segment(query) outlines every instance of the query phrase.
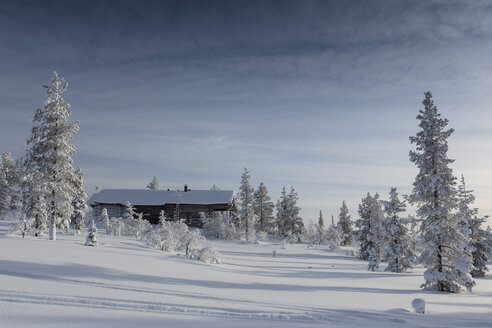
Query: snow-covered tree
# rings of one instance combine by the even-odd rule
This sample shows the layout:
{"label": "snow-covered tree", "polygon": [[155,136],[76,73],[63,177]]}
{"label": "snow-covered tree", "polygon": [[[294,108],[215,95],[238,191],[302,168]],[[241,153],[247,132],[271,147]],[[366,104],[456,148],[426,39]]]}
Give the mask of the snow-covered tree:
{"label": "snow-covered tree", "polygon": [[345,200],[342,201],[342,206],[340,209],[339,217],[337,225],[342,236],[342,240],[341,245],[344,246],[352,246],[353,242],[353,231],[351,217],[349,214],[347,205],[346,204]]}
{"label": "snow-covered tree", "polygon": [[83,188],[83,175],[81,169],[77,168],[74,175],[74,179],[73,183],[76,196],[75,197],[72,202],[72,204],[74,211],[71,217],[71,223],[75,230],[79,231],[83,226],[85,218],[85,211],[87,207],[85,200],[87,196]]}
{"label": "snow-covered tree", "polygon": [[238,213],[239,217],[240,229],[245,232],[246,237],[246,241],[250,242],[254,241],[255,237],[254,224],[254,210],[253,205],[254,197],[253,199],[254,190],[250,183],[250,175],[248,170],[244,167],[244,171],[241,177],[240,191],[238,195],[239,207]]}
{"label": "snow-covered tree", "polygon": [[281,237],[287,237],[289,234],[289,201],[285,186],[284,186],[282,190],[280,198],[277,202],[276,207],[276,218],[277,234]]}
{"label": "snow-covered tree", "polygon": [[362,199],[361,204],[360,203],[358,211],[360,219],[356,220],[355,224],[358,229],[356,232],[357,239],[359,242],[360,249],[359,250],[359,256],[361,260],[368,260],[369,256],[368,249],[370,245],[370,221],[372,205],[373,199],[369,192],[366,197]]}
{"label": "snow-covered tree", "polygon": [[458,188],[458,226],[462,233],[470,239],[467,248],[472,254],[473,265],[470,272],[471,276],[475,278],[480,277],[484,277],[488,271],[487,264],[492,253],[491,235],[489,231],[482,228],[482,224],[486,221],[486,217],[478,217],[478,208],[470,208],[476,199],[473,194],[473,190],[467,190],[466,188],[464,176],[462,174],[461,182]]}
{"label": "snow-covered tree", "polygon": [[292,239],[292,241],[299,242],[301,241],[301,236],[304,231],[304,224],[302,218],[299,217],[299,213],[300,209],[297,205],[298,197],[297,193],[293,187],[291,187],[291,191],[288,195],[284,186],[280,198],[277,204],[277,220],[278,233],[280,237]]}
{"label": "snow-covered tree", "polygon": [[124,220],[122,217],[113,217],[110,219],[111,231],[114,236],[116,236],[121,237],[122,233],[122,231],[125,229],[125,225]]}
{"label": "snow-covered tree", "polygon": [[226,240],[234,240],[237,236],[235,226],[232,221],[232,217],[229,216],[227,212],[219,212],[215,211],[206,215],[204,212],[202,215],[203,229],[202,234],[207,238]]}
{"label": "snow-covered tree", "polygon": [[9,186],[7,181],[5,169],[3,163],[3,159],[4,158],[0,157],[0,216],[2,216],[6,211],[10,209],[10,205]]}
{"label": "snow-covered tree", "polygon": [[126,202],[124,205],[122,216],[126,234],[136,237],[138,235],[139,217],[139,213],[135,213],[135,209],[133,206],[130,202]]}
{"label": "snow-covered tree", "polygon": [[359,213],[360,219],[356,221],[356,225],[359,229],[357,232],[357,237],[360,244],[360,258],[369,261],[368,269],[375,272],[379,267],[383,245],[384,230],[382,224],[384,218],[381,204],[378,193],[373,197],[368,193],[359,206]]}
{"label": "snow-covered tree", "polygon": [[34,118],[34,125],[31,136],[28,140],[28,159],[33,162],[29,166],[37,172],[34,182],[40,185],[38,192],[44,194],[38,199],[46,201],[48,211],[50,233],[49,240],[56,240],[56,230],[57,224],[70,217],[73,211],[72,201],[76,195],[73,187],[74,173],[71,156],[76,149],[69,143],[74,133],[78,131],[78,122],[74,123],[68,122],[68,117],[71,113],[67,110],[70,106],[60,95],[67,89],[67,83],[55,71],[50,86],[46,86],[47,92],[47,99],[43,108],[36,111]]}
{"label": "snow-covered tree", "polygon": [[160,188],[158,180],[156,176],[155,175],[151,181],[147,186],[148,189],[156,190]]}
{"label": "snow-covered tree", "polygon": [[275,232],[275,226],[276,220],[274,214],[273,216],[274,205],[269,195],[266,186],[261,182],[254,194],[254,201],[253,203],[254,213],[257,219],[256,226],[257,231],[260,232],[262,231],[273,235]]}
{"label": "snow-covered tree", "polygon": [[389,201],[385,202],[384,211],[386,215],[384,222],[386,246],[383,256],[386,260],[388,264],[385,270],[399,273],[403,272],[412,267],[415,262],[416,258],[413,251],[409,235],[407,226],[409,222],[408,219],[400,218],[400,213],[405,212],[406,207],[405,202],[400,200],[398,196],[397,188],[392,187],[390,191],[390,197]]}
{"label": "snow-covered tree", "polygon": [[167,218],[166,214],[164,210],[161,210],[159,216],[159,223],[162,227],[164,224],[165,221],[166,223]]}
{"label": "snow-covered tree", "polygon": [[450,165],[455,160],[448,158],[448,139],[454,129],[446,129],[449,120],[440,117],[430,92],[426,92],[423,102],[424,109],[419,111],[418,117],[420,130],[416,136],[411,136],[409,141],[416,146],[416,150],[410,150],[410,160],[418,167],[419,171],[413,184],[413,190],[408,199],[411,204],[417,205],[417,216],[423,220],[420,229],[425,247],[420,257],[420,261],[427,269],[424,274],[425,283],[421,286],[427,289],[450,292],[458,292],[461,286],[471,289],[475,284],[469,273],[472,265],[472,257],[470,252],[466,249],[469,242],[458,227],[458,219],[453,210],[457,208],[456,192],[455,187],[456,183]]}
{"label": "snow-covered tree", "polygon": [[320,209],[319,215],[318,222],[315,226],[314,224],[314,229],[312,238],[310,238],[312,243],[316,245],[322,245],[325,241],[325,234],[326,234],[323,216],[322,217],[322,212]]}
{"label": "snow-covered tree", "polygon": [[342,235],[340,230],[338,226],[334,224],[333,220],[332,219],[332,223],[326,231],[324,235],[323,234],[322,243],[323,245],[327,245],[330,249],[338,249],[342,241]]}
{"label": "snow-covered tree", "polygon": [[0,212],[3,210],[14,210],[22,206],[20,201],[21,195],[21,166],[20,161],[14,161],[10,153],[4,153],[0,155]]}
{"label": "snow-covered tree", "polygon": [[97,246],[98,242],[97,241],[98,230],[94,222],[92,219],[91,226],[88,230],[88,234],[86,238],[86,242],[85,245],[90,246]]}
{"label": "snow-covered tree", "polygon": [[29,154],[24,163],[24,168],[23,170],[24,174],[21,181],[21,189],[23,202],[22,207],[23,215],[28,221],[32,222],[32,229],[35,236],[39,236],[46,230],[48,223],[48,207],[44,197],[46,193],[43,185],[39,182],[41,178],[41,173],[36,169],[37,167],[36,163],[32,160]]}
{"label": "snow-covered tree", "polygon": [[97,219],[97,221],[101,223],[105,228],[107,234],[110,235],[112,231],[111,224],[111,222],[108,215],[107,210],[106,208],[103,208],[101,212],[101,213]]}

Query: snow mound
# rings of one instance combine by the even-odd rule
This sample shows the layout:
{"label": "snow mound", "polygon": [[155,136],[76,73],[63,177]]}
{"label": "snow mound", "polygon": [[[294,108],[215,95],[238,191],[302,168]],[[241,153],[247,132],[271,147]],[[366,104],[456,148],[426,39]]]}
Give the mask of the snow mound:
{"label": "snow mound", "polygon": [[412,301],[412,307],[413,307],[415,312],[418,313],[425,313],[426,302],[425,300],[420,298],[417,298]]}

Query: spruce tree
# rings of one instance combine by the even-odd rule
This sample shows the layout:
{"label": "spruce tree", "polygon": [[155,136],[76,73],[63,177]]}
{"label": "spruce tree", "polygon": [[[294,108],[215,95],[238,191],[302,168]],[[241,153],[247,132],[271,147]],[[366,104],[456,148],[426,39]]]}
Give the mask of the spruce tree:
{"label": "spruce tree", "polygon": [[471,254],[467,249],[468,241],[458,227],[457,215],[453,211],[457,206],[456,192],[455,187],[456,183],[450,165],[455,161],[447,157],[448,139],[454,129],[446,129],[449,121],[441,117],[437,110],[430,92],[426,92],[423,101],[424,109],[419,111],[418,117],[420,130],[416,136],[411,136],[410,141],[417,149],[409,151],[410,159],[418,167],[419,171],[413,184],[413,190],[408,199],[410,203],[417,206],[417,214],[422,220],[420,231],[425,247],[420,257],[420,261],[427,269],[424,274],[425,283],[421,286],[427,289],[450,292],[458,292],[461,286],[471,289],[475,284],[469,273],[471,264]]}
{"label": "spruce tree", "polygon": [[6,176],[6,171],[5,167],[3,163],[3,159],[4,158],[0,157],[0,218],[7,210],[11,209],[10,208],[9,185],[8,184]]}
{"label": "spruce tree", "polygon": [[369,192],[367,196],[361,200],[361,204],[359,206],[358,212],[360,219],[356,220],[355,224],[358,229],[356,232],[357,239],[359,242],[359,256],[361,260],[369,260],[369,254],[368,249],[370,246],[370,222],[372,205],[373,199]]}
{"label": "spruce tree", "polygon": [[404,218],[400,218],[400,213],[405,212],[406,207],[405,202],[400,200],[398,196],[397,188],[391,188],[389,201],[385,202],[384,211],[386,215],[386,219],[384,220],[385,236],[387,243],[383,257],[387,260],[388,264],[385,270],[399,273],[403,272],[412,267],[415,260],[415,256],[412,248],[407,226],[409,222]]}
{"label": "spruce tree", "polygon": [[1,157],[0,161],[2,162],[1,166],[3,166],[2,170],[3,170],[7,184],[8,185],[6,190],[8,202],[5,207],[13,211],[21,206],[21,163],[20,161],[14,161],[10,153],[5,153],[0,156]]}
{"label": "spruce tree", "polygon": [[83,174],[80,168],[77,168],[74,175],[74,179],[73,183],[75,191],[76,196],[72,202],[72,204],[74,211],[71,218],[71,222],[74,229],[80,231],[84,224],[85,216],[85,211],[87,207],[85,200],[87,196],[83,188]]}
{"label": "spruce tree", "polygon": [[343,200],[341,209],[340,210],[338,222],[337,224],[339,229],[342,236],[342,240],[341,245],[344,246],[352,246],[353,242],[353,231],[351,217],[348,212],[348,208],[346,204],[345,200]]}
{"label": "spruce tree", "polygon": [[478,208],[470,208],[476,199],[473,194],[473,190],[467,190],[466,188],[464,176],[462,174],[461,182],[458,188],[458,225],[463,234],[469,237],[468,251],[471,251],[472,257],[472,267],[470,271],[471,276],[475,278],[480,277],[484,277],[488,271],[487,264],[492,253],[491,235],[489,231],[482,228],[482,224],[486,221],[486,217],[478,217]]}
{"label": "spruce tree", "polygon": [[70,217],[73,211],[72,201],[76,195],[73,187],[74,173],[71,156],[76,149],[69,143],[74,133],[78,131],[78,122],[74,123],[67,122],[70,111],[66,110],[71,106],[60,96],[67,88],[67,84],[55,71],[50,85],[46,86],[47,92],[47,99],[43,108],[36,111],[34,118],[34,125],[31,136],[28,141],[28,157],[31,162],[31,173],[35,173],[36,177],[31,182],[38,183],[40,188],[35,192],[41,192],[43,196],[38,199],[46,201],[50,231],[49,240],[56,240],[56,230],[57,224]]}
{"label": "spruce tree", "polygon": [[91,226],[88,230],[88,234],[86,238],[86,242],[85,245],[90,246],[97,246],[98,242],[97,241],[98,230],[94,222],[92,219]]}
{"label": "spruce tree", "polygon": [[274,215],[273,216],[274,205],[269,195],[266,186],[261,182],[254,194],[254,201],[253,203],[254,213],[257,219],[256,226],[258,232],[262,231],[273,235],[275,232],[275,223],[276,221]]}
{"label": "spruce tree", "polygon": [[254,229],[254,217],[253,198],[254,190],[250,183],[250,175],[248,170],[244,167],[244,171],[241,177],[240,191],[238,197],[240,209],[239,210],[239,215],[240,229],[245,231],[246,241],[250,242],[254,241],[255,234]]}
{"label": "spruce tree", "polygon": [[292,186],[291,190],[288,196],[288,215],[289,219],[288,220],[290,227],[291,234],[297,241],[299,244],[301,241],[301,237],[304,232],[304,225],[303,221],[301,217],[299,217],[300,208],[297,204],[298,198],[298,194]]}
{"label": "spruce tree", "polygon": [[280,237],[284,237],[288,236],[289,232],[288,221],[289,220],[288,213],[288,197],[285,186],[284,186],[282,190],[280,198],[277,202],[276,207],[276,219],[277,233]]}
{"label": "spruce tree", "polygon": [[320,209],[319,215],[318,222],[315,226],[316,230],[315,234],[314,243],[318,245],[322,245],[324,243],[325,239],[325,233],[326,233],[324,224],[324,220],[322,215],[322,211]]}
{"label": "spruce tree", "polygon": [[103,208],[98,218],[97,217],[98,222],[102,223],[105,228],[107,234],[110,235],[111,233],[111,222],[108,215],[107,210],[106,208]]}
{"label": "spruce tree", "polygon": [[368,269],[375,272],[379,267],[383,245],[384,232],[382,224],[384,217],[382,211],[381,203],[379,199],[379,195],[376,193],[374,197],[368,193],[359,206],[359,213],[360,219],[356,221],[356,225],[359,229],[357,232],[357,236],[360,246],[360,259],[369,261]]}

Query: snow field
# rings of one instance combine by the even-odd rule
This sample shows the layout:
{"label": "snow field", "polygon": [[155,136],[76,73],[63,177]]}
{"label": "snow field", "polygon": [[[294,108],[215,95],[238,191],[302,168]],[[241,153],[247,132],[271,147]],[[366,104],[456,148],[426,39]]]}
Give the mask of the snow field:
{"label": "snow field", "polygon": [[[282,245],[264,242],[256,245],[239,242],[215,242],[222,264],[212,265],[189,260],[182,256],[153,249],[142,241],[99,234],[97,247],[84,247],[86,232],[76,236],[59,232],[57,241],[49,241],[46,236],[40,238],[11,236],[7,233],[10,222],[6,220],[0,222],[0,327],[318,327],[492,327],[492,281],[488,275],[485,279],[478,279],[474,292],[454,295],[424,292],[418,288],[423,281],[421,268],[402,274],[384,272],[385,263],[378,272],[367,272],[367,262],[345,255],[345,250],[330,252],[325,249],[303,245]],[[416,297],[427,301],[426,314],[413,313],[411,303]],[[277,257],[272,256],[273,250],[277,250]]]}

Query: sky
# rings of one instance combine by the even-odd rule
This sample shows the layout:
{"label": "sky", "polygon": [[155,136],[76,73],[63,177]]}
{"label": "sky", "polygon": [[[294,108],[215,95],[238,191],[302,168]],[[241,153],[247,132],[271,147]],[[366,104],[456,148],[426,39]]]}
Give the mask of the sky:
{"label": "sky", "polygon": [[71,139],[75,147],[74,164],[83,170],[88,195],[98,188],[144,188],[155,174],[162,188],[182,189],[185,182],[192,189],[208,189],[214,184],[223,189],[238,190],[243,167],[248,168],[254,188],[264,181],[273,200],[277,201],[283,186],[298,191],[302,217],[316,220],[321,209],[325,218],[338,215],[342,200],[346,200],[352,218],[357,218],[357,206],[366,194],[378,192],[384,200],[393,185],[402,194],[410,194],[417,169],[409,160],[410,137],[418,132],[417,115],[425,92],[430,90],[441,114],[455,131],[449,139],[449,157],[455,159],[452,167],[456,176],[464,174],[468,187],[475,191],[476,203],[481,215],[492,214],[492,113],[489,107],[492,102],[492,1],[137,1],[0,1],[0,152],[11,152],[15,158],[23,156],[35,109],[42,107],[46,98],[44,86],[50,82],[54,70],[70,84],[63,96],[71,105],[71,121],[79,121],[80,131]]}

